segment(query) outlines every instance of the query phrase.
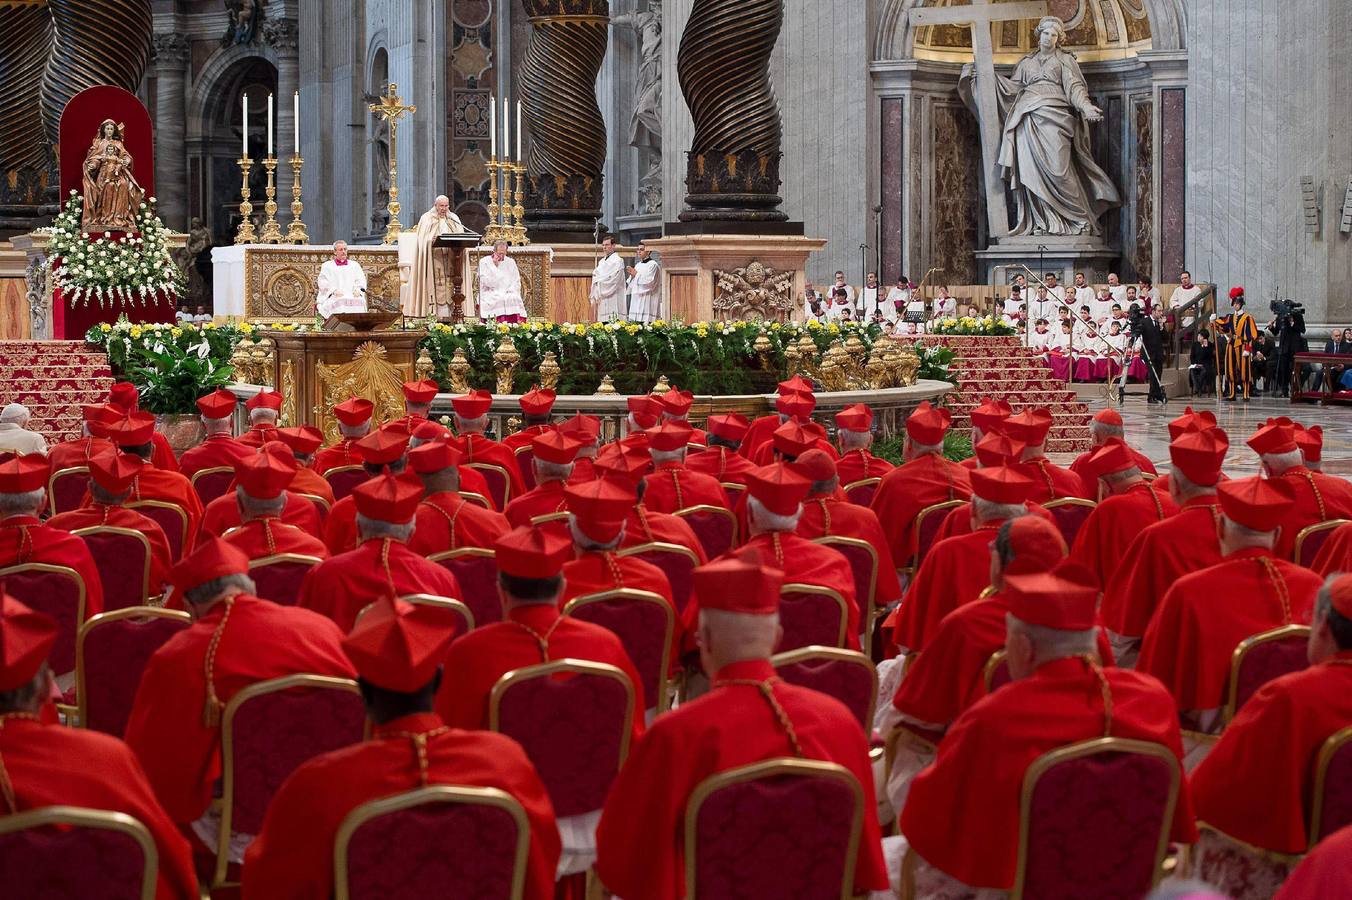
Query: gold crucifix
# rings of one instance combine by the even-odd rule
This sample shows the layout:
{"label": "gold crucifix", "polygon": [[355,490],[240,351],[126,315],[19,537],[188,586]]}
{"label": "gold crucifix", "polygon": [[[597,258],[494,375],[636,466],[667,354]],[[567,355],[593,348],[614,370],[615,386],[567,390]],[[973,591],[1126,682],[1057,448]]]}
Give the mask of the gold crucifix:
{"label": "gold crucifix", "polygon": [[387,121],[390,132],[390,183],[388,208],[389,218],[384,244],[396,244],[402,227],[399,217],[400,205],[398,198],[397,173],[397,149],[396,134],[398,121],[405,113],[416,114],[416,106],[404,104],[397,93],[397,84],[390,82],[386,94],[379,96],[380,102],[369,104],[369,110]]}

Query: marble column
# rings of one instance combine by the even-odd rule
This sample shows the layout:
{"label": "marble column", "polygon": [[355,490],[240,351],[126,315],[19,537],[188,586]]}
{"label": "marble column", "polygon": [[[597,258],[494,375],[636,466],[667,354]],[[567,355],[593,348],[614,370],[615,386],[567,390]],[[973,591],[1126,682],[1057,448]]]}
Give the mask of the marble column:
{"label": "marble column", "polygon": [[291,188],[293,183],[293,175],[290,160],[294,152],[294,96],[299,87],[299,28],[295,21],[287,19],[266,19],[262,26],[263,37],[276,53],[278,74],[278,90],[275,98],[276,112],[274,143],[274,152],[279,161],[276,174],[278,217],[283,226],[290,221]]}
{"label": "marble column", "polygon": [[185,89],[186,68],[190,51],[190,42],[186,36],[177,32],[160,32],[153,35],[154,72],[156,77],[155,106],[155,188],[160,216],[169,227],[179,231],[187,231],[185,138],[186,134]]}

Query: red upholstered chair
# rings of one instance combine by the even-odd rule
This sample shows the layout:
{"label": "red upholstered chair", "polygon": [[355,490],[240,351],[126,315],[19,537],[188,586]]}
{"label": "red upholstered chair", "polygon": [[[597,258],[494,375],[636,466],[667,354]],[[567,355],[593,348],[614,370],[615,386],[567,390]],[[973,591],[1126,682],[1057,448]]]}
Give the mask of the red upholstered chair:
{"label": "red upholstered chair", "polygon": [[157,522],[165,532],[173,560],[181,559],[188,540],[189,519],[187,513],[175,504],[158,500],[141,500],[126,503],[126,507],[135,510]]}
{"label": "red upholstered chair", "polygon": [[483,476],[488,486],[490,497],[497,510],[503,510],[511,499],[511,482],[508,472],[500,466],[486,463],[468,463],[464,466],[479,471]]}
{"label": "red upholstered chair", "polygon": [[466,491],[457,491],[458,495],[486,509],[493,509],[492,504],[488,498],[483,495],[476,492]]}
{"label": "red upholstered chair", "polygon": [[738,545],[738,524],[736,516],[729,509],[708,505],[698,505],[678,510],[673,514],[682,518],[688,523],[700,542],[709,561],[715,559]]}
{"label": "red upholstered chair", "polygon": [[234,468],[229,466],[221,466],[202,469],[194,473],[189,480],[204,507],[213,500],[225,494],[234,479]]}
{"label": "red upholstered chair", "polygon": [[1068,547],[1073,545],[1077,534],[1097,505],[1097,504],[1084,498],[1055,498],[1042,505],[1051,514]]}
{"label": "red upholstered chair", "polygon": [[564,607],[563,614],[607,628],[618,636],[640,676],[646,708],[664,712],[669,704],[668,678],[675,620],[674,610],[663,597],[651,592],[633,589],[616,589],[572,598]]}
{"label": "red upholstered chair", "polygon": [[51,806],[0,817],[0,872],[4,873],[3,894],[15,898],[98,898],[102,900],[155,900],[159,864],[158,850],[146,826],[132,816],[118,812],[66,806]]}
{"label": "red upholstered chair", "polygon": [[782,653],[808,646],[845,647],[847,637],[848,608],[844,597],[835,590],[822,586],[799,583],[790,583],[782,585],[780,618],[784,633],[775,652]]}
{"label": "red upholstered chair", "polygon": [[1230,674],[1222,716],[1222,723],[1228,723],[1242,707],[1264,684],[1280,676],[1305,669],[1308,665],[1307,646],[1310,630],[1307,626],[1288,625],[1252,636],[1241,642],[1232,654]]}
{"label": "red upholstered chair", "polygon": [[1334,519],[1305,527],[1298,533],[1294,547],[1293,560],[1302,566],[1311,567],[1320,550],[1335,529],[1352,521],[1345,519]]}
{"label": "red upholstered chair", "polygon": [[191,626],[192,619],[187,613],[155,607],[139,606],[100,614],[93,617],[79,629],[76,652],[78,719],[80,727],[120,737],[124,734],[141,676],[151,656],[173,636]]}
{"label": "red upholstered chair", "polygon": [[71,532],[83,539],[92,556],[103,587],[103,611],[111,611],[145,604],[150,596],[151,547],[144,533],[130,529],[104,526],[95,526]]}
{"label": "red upholstered chair", "polygon": [[349,495],[356,486],[365,482],[369,476],[362,465],[347,465],[332,468],[326,471],[323,476],[333,490],[335,501],[340,500]]}
{"label": "red upholstered chair", "polygon": [[842,489],[848,501],[860,506],[869,507],[881,481],[880,476],[858,480],[847,485]]}
{"label": "red upholstered chair", "polygon": [[841,765],[814,760],[772,759],[713,775],[698,785],[687,803],[684,825],[684,852],[687,896],[705,898],[757,896],[778,898],[846,898],[855,896],[853,882],[866,802],[859,782]]}
{"label": "red upholstered chair", "polygon": [[987,695],[1013,680],[1009,670],[1006,651],[1002,648],[991,655],[983,668],[983,681]]}
{"label": "red upholstered chair", "polygon": [[255,596],[283,605],[292,606],[296,604],[301,584],[306,574],[322,561],[316,556],[286,553],[262,557],[250,562],[249,574],[256,584]]}
{"label": "red upholstered chair", "polygon": [[770,661],[779,676],[786,682],[816,690],[840,700],[855,714],[866,734],[871,734],[878,687],[878,675],[870,659],[860,652],[828,647],[812,646],[774,655]]}
{"label": "red upholstered chair", "polygon": [[48,492],[49,510],[53,515],[71,511],[80,507],[90,480],[89,470],[87,466],[77,466],[57,470],[51,474],[48,484]]}
{"label": "red upholstered chair", "polygon": [[728,499],[730,508],[734,508],[739,499],[746,491],[746,485],[732,482],[720,482]]}
{"label": "red upholstered chair", "polygon": [[211,889],[227,885],[230,840],[233,833],[258,834],[267,806],[280,785],[300,764],[320,754],[362,741],[365,728],[365,709],[355,680],[299,674],[264,681],[243,689],[227,703],[221,721],[223,775],[219,837]]}
{"label": "red upholstered chair", "polygon": [[498,573],[494,551],[490,549],[466,547],[434,554],[429,557],[430,561],[442,566],[455,575],[463,593],[462,602],[468,607],[476,624],[486,624],[502,621],[501,602],[496,589]]}
{"label": "red upholstered chair", "polygon": [[356,806],[343,820],[335,839],[335,900],[387,900],[428,896],[429,885],[435,885],[438,896],[473,898],[522,898],[524,890],[529,846],[529,822],[519,801],[497,788],[433,785]]}
{"label": "red upholstered chair", "polygon": [[302,493],[298,495],[310,501],[315,507],[320,520],[321,524],[325,522],[330,509],[327,499],[318,495]]}
{"label": "red upholstered chair", "polygon": [[1107,737],[1058,748],[1039,757],[1026,771],[1021,795],[1019,852],[1012,897],[1028,900],[1084,896],[1089,885],[1093,896],[1102,900],[1136,900],[1149,892],[1159,879],[1178,795],[1182,769],[1178,760],[1164,745]]}
{"label": "red upholstered chair", "polygon": [[674,604],[678,615],[684,611],[693,587],[693,570],[699,566],[698,556],[692,549],[678,545],[662,542],[651,542],[627,548],[619,552],[617,556],[636,556],[657,566],[666,574],[672,590]]}
{"label": "red upholstered chair", "polygon": [[534,459],[533,448],[529,443],[518,447],[514,451],[514,459],[523,480],[523,484],[526,491],[532,490],[536,485],[533,464]]}
{"label": "red upholstered chair", "polygon": [[865,656],[871,656],[874,620],[884,612],[875,606],[879,561],[876,549],[868,542],[860,539],[836,535],[826,535],[813,540],[814,542],[828,546],[844,555],[850,564],[854,579],[855,595],[861,610],[860,624],[863,631],[863,648]]}
{"label": "red upholstered chair", "polygon": [[1317,761],[1312,810],[1308,833],[1311,846],[1336,831],[1352,824],[1352,727],[1345,727],[1324,741]]}
{"label": "red upholstered chair", "polygon": [[476,624],[471,610],[460,600],[422,593],[402,595],[398,598],[405,602],[417,605],[435,606],[445,611],[450,619],[454,621],[457,635],[466,633],[474,629]]}
{"label": "red upholstered chair", "polygon": [[521,745],[539,773],[559,819],[600,810],[611,784],[628,754],[635,687],[620,669],[612,665],[565,658],[508,672],[493,687],[489,701],[489,729],[510,736]]}
{"label": "red upholstered chair", "polygon": [[62,676],[75,670],[77,633],[86,616],[86,587],[79,573],[68,567],[37,563],[28,563],[0,569],[0,588],[32,609],[45,613],[55,619],[59,628],[59,634],[47,658],[54,675]]}
{"label": "red upholstered chair", "polygon": [[919,569],[920,564],[928,550],[935,540],[944,520],[952,509],[962,505],[966,500],[951,500],[925,507],[917,513],[914,523],[914,530],[917,540],[917,553],[909,568],[912,572]]}

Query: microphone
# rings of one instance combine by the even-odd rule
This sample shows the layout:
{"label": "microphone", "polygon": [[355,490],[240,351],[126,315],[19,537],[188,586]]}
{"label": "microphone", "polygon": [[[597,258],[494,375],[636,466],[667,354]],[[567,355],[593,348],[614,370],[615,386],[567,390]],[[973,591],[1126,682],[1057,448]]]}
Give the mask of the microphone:
{"label": "microphone", "polygon": [[882,213],[883,207],[881,204],[877,204],[872,207],[872,211],[876,214]]}

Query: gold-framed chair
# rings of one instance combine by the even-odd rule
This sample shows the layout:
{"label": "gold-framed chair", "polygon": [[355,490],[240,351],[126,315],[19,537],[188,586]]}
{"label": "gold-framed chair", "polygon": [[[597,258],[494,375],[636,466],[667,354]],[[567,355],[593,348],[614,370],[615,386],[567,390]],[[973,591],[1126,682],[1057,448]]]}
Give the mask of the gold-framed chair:
{"label": "gold-framed chair", "polygon": [[[111,526],[91,526],[70,532],[84,540],[99,573],[103,594],[103,610],[108,611],[143,605],[149,601],[152,551],[148,538],[142,532],[131,529]],[[133,544],[142,557],[139,565],[128,555]],[[132,562],[131,569],[140,571],[128,571],[128,562]]]}
{"label": "gold-framed chair", "polygon": [[87,489],[91,476],[87,465],[58,469],[50,474],[47,485],[48,505],[49,511],[54,515],[77,509]]}
{"label": "gold-framed chair", "polygon": [[[866,801],[859,781],[841,765],[817,760],[773,758],[712,775],[697,785],[687,802],[683,825],[686,897],[728,896],[728,886],[713,878],[733,872],[738,879],[765,886],[764,896],[779,896],[774,879],[793,879],[796,896],[853,898],[856,863],[862,835]],[[798,838],[802,846],[785,852],[785,837]],[[822,859],[830,856],[837,865],[823,873]],[[814,875],[822,883],[807,885],[800,879]],[[713,829],[716,836],[702,840],[705,829]],[[797,865],[794,861],[811,859],[811,867]],[[775,841],[764,840],[767,830],[777,836]]]}
{"label": "gold-framed chair", "polygon": [[1306,668],[1308,664],[1306,647],[1310,632],[1309,626],[1291,624],[1283,626],[1253,635],[1243,640],[1233,651],[1221,719],[1222,728],[1230,722],[1244,704],[1264,684],[1276,677]]}
{"label": "gold-framed chair", "polygon": [[869,507],[881,481],[882,477],[870,477],[868,478],[860,479],[843,486],[841,489],[848,501],[860,506]]}
{"label": "gold-framed chair", "polygon": [[522,480],[525,491],[530,491],[536,486],[535,475],[533,467],[534,456],[532,443],[525,443],[513,449],[513,457]]}
{"label": "gold-framed chair", "polygon": [[531,517],[530,524],[533,526],[555,521],[565,521],[569,518],[570,514],[567,510],[543,514]]}
{"label": "gold-framed chair", "polygon": [[215,466],[197,470],[190,478],[190,484],[204,507],[213,500],[225,494],[235,475],[234,466]]}
{"label": "gold-framed chair", "polygon": [[[0,581],[6,592],[34,610],[52,617],[57,623],[59,629],[58,636],[48,655],[48,661],[54,674],[60,677],[75,671],[77,637],[79,629],[86,619],[87,587],[82,576],[73,568],[52,564],[31,562],[0,568]],[[52,584],[60,584],[54,579],[69,582],[69,588],[64,592],[55,590]]]}
{"label": "gold-framed chair", "polygon": [[[353,895],[351,872],[354,840],[363,829],[379,828],[383,818],[385,829],[398,828],[390,820],[407,811],[417,809],[426,814],[434,806],[456,813],[468,811],[505,813],[514,827],[515,835],[496,835],[480,821],[465,823],[452,820],[449,828],[456,834],[471,838],[487,836],[485,849],[512,848],[508,900],[520,900],[524,895],[530,839],[529,821],[519,801],[499,788],[451,785],[430,785],[363,803],[345,816],[334,839],[334,900],[350,900]],[[438,823],[428,823],[428,816],[422,815],[408,833],[414,840],[401,840],[398,835],[381,841],[376,850],[382,861],[379,883],[370,891],[358,891],[358,896],[409,896],[426,886],[426,881],[391,885],[391,877],[425,875],[402,865],[386,866],[388,851],[419,845],[432,838]],[[436,873],[433,879],[446,896],[479,896],[482,889],[475,885],[446,884],[446,873]],[[460,857],[453,852],[434,856],[437,862],[452,868]],[[457,840],[442,840],[441,845],[463,849],[463,844]]]}
{"label": "gold-framed chair", "polygon": [[[1352,725],[1341,729],[1326,739],[1321,746],[1317,759],[1312,797],[1312,806],[1307,834],[1310,849],[1323,838],[1352,823],[1352,792],[1347,791],[1346,787],[1341,788],[1343,796],[1339,797],[1343,805],[1330,813],[1328,807],[1332,784],[1343,786],[1348,784],[1347,774],[1352,768]],[[1330,772],[1336,767],[1341,771],[1331,777]]]}
{"label": "gold-framed chair", "polygon": [[435,607],[448,613],[458,616],[461,620],[461,627],[458,633],[463,634],[473,630],[476,626],[475,617],[467,605],[462,600],[423,593],[401,595],[398,599],[411,604]]}
{"label": "gold-framed chair", "polygon": [[842,553],[850,563],[854,576],[856,601],[861,611],[860,624],[864,631],[862,645],[865,656],[872,658],[874,624],[879,612],[875,604],[879,566],[879,560],[876,548],[868,542],[858,538],[829,534],[813,539],[813,542],[833,548]]}
{"label": "gold-framed chair", "polygon": [[1075,497],[1060,497],[1048,501],[1042,505],[1051,515],[1067,546],[1072,546],[1079,531],[1098,504],[1087,499]]}
{"label": "gold-framed chair", "polygon": [[495,464],[479,462],[463,463],[464,467],[474,469],[483,474],[486,481],[496,509],[504,510],[512,498],[511,481],[508,471],[501,466]]}
{"label": "gold-framed chair", "polygon": [[310,569],[322,562],[319,557],[294,553],[281,553],[250,560],[249,573],[256,586],[255,596],[283,605],[294,606],[298,599],[301,583]]}
{"label": "gold-framed chair", "polygon": [[984,665],[982,671],[982,681],[987,695],[1011,680],[1008,667],[1006,648],[1002,648],[992,653]]}
{"label": "gold-framed chair", "polygon": [[[670,704],[670,672],[672,647],[675,624],[675,611],[665,598],[653,592],[629,588],[620,588],[571,598],[564,606],[563,614],[607,628],[619,637],[642,680],[645,706],[660,713],[666,711]],[[625,606],[641,603],[650,616],[659,617],[663,623],[659,628],[634,620]]]}
{"label": "gold-framed chair", "polygon": [[706,504],[700,504],[676,510],[674,514],[687,522],[704,548],[707,559],[713,560],[739,545],[739,527],[737,517],[730,509]]}
{"label": "gold-framed chair", "polygon": [[[846,646],[848,631],[848,604],[840,592],[825,586],[795,582],[782,585],[780,592],[781,600],[780,616],[783,627],[783,636],[775,652],[781,653],[812,645],[842,648]],[[826,619],[831,612],[837,616],[837,625],[831,625]],[[828,635],[828,631],[835,632],[834,640]]]}
{"label": "gold-framed chair", "polygon": [[[98,856],[115,853],[121,857],[126,849],[125,841],[117,841],[121,848],[107,845],[88,853],[71,854],[71,844],[76,840],[123,838],[132,843],[141,853],[142,863],[136,895],[142,900],[155,900],[159,865],[158,849],[147,826],[127,813],[56,804],[0,817],[0,869],[5,872],[4,894],[15,897],[55,896],[107,896],[113,889],[127,886],[107,881],[100,883],[99,876],[114,878],[113,871],[122,868],[98,864]],[[33,841],[39,828],[59,839]]]}
{"label": "gold-framed chair", "polygon": [[189,529],[189,518],[187,513],[182,507],[167,501],[151,499],[126,502],[126,508],[135,509],[160,524],[165,532],[173,560],[179,560],[188,549]]}
{"label": "gold-framed chair", "polygon": [[349,495],[355,487],[368,479],[369,475],[362,464],[351,464],[332,467],[324,472],[323,476],[333,490],[335,501],[343,498]]}
{"label": "gold-framed chair", "polygon": [[654,541],[625,548],[616,552],[618,557],[635,556],[658,567],[666,574],[673,593],[673,600],[678,615],[683,612],[693,589],[693,570],[699,567],[699,556],[690,548],[662,541]]}
{"label": "gold-framed chair", "polygon": [[322,524],[326,520],[331,508],[329,502],[326,498],[316,494],[302,493],[296,495],[307,500],[315,506]]}
{"label": "gold-framed chair", "polygon": [[502,620],[501,600],[497,592],[498,573],[495,554],[492,549],[476,547],[460,547],[430,555],[428,560],[447,569],[455,576],[461,588],[464,603],[472,613],[476,624],[488,624]]}
{"label": "gold-framed chair", "polygon": [[[152,654],[177,633],[192,626],[191,616],[186,612],[149,606],[138,606],[97,614],[82,624],[78,632],[76,646],[76,714],[79,727],[102,731],[120,738],[124,732],[141,676]],[[123,654],[96,679],[103,703],[97,711],[91,711],[90,650],[91,635],[111,628],[118,632],[110,648]],[[124,679],[123,690],[113,690],[113,683],[116,678]],[[126,626],[132,626],[137,633],[135,642],[129,638]]]}
{"label": "gold-framed chair", "polygon": [[833,647],[807,646],[771,656],[770,663],[785,682],[810,688],[838,699],[854,713],[866,735],[871,734],[878,693],[878,674],[870,658],[860,652]]}
{"label": "gold-framed chair", "polygon": [[457,491],[458,495],[486,509],[493,510],[491,502],[488,497],[475,491]]}
{"label": "gold-framed chair", "polygon": [[899,571],[913,575],[918,570],[926,552],[932,544],[945,519],[950,511],[969,502],[965,499],[953,499],[929,505],[918,511],[913,521],[913,532],[915,536],[917,551],[913,559],[906,565],[900,567]]}
{"label": "gold-framed chair", "polygon": [[1298,564],[1310,568],[1324,543],[1334,530],[1341,526],[1349,523],[1350,519],[1334,519],[1307,526],[1299,531],[1295,541],[1292,560]]}

